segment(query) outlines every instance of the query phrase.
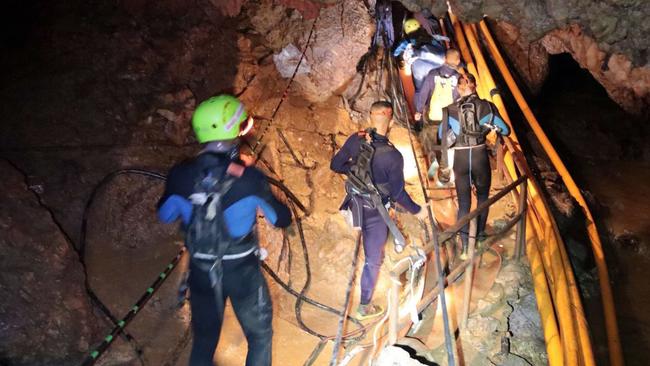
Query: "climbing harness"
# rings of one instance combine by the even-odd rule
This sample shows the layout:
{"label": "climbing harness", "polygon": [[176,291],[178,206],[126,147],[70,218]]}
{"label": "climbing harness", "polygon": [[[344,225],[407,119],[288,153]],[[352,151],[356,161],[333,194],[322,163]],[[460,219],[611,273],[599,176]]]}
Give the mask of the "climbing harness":
{"label": "climbing harness", "polygon": [[[351,207],[354,227],[360,227],[363,217],[363,207],[373,208],[377,210],[393,236],[395,245],[395,251],[399,253],[403,250],[406,245],[406,240],[394,221],[391,218],[387,206],[390,207],[391,203],[383,204],[383,197],[390,197],[387,184],[375,184],[373,177],[372,163],[376,154],[381,154],[387,152],[392,151],[396,148],[387,140],[385,144],[375,145],[374,142],[376,131],[373,129],[369,129],[359,134],[360,140],[360,150],[356,160],[351,167],[345,185],[348,195],[347,199]],[[371,141],[366,140],[369,137]]]}

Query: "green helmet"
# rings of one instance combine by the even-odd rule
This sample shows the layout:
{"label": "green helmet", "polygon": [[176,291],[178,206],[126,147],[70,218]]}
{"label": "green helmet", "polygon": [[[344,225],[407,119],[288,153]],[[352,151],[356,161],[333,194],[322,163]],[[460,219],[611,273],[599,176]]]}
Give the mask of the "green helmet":
{"label": "green helmet", "polygon": [[202,143],[213,141],[231,140],[237,138],[240,134],[241,123],[247,119],[247,115],[243,103],[235,97],[230,95],[219,95],[208,99],[199,104],[195,110],[192,119],[192,126],[199,142]]}

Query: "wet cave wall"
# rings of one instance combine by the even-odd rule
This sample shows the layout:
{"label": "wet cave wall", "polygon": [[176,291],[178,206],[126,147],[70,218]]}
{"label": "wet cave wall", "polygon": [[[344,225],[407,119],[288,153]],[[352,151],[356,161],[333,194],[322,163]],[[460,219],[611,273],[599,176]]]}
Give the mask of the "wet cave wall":
{"label": "wet cave wall", "polygon": [[[3,192],[0,222],[0,260],[3,264],[0,285],[2,291],[0,361],[13,365],[75,364],[110,325],[85,294],[87,281],[115,314],[120,314],[147,284],[131,280],[134,276],[147,277],[148,261],[166,259],[177,250],[170,229],[155,223],[155,202],[161,183],[133,178],[116,180],[113,187],[100,195],[89,214],[91,234],[82,241],[81,225],[85,206],[93,189],[106,174],[127,166],[165,172],[176,162],[197,152],[189,123],[193,109],[203,99],[222,92],[237,94],[260,120],[254,138],[265,133],[269,148],[261,155],[271,169],[279,173],[314,214],[305,221],[308,242],[320,244],[316,284],[345,283],[346,249],[335,243],[355,241],[335,214],[343,192],[330,188],[338,179],[328,168],[329,159],[348,134],[360,127],[340,97],[355,86],[356,65],[368,48],[375,25],[370,14],[374,1],[272,1],[162,0],[112,1],[104,0],[53,2],[36,0],[20,3],[15,10],[4,12],[0,83],[0,151]],[[464,20],[476,20],[484,13],[494,18],[498,38],[532,91],[539,90],[547,75],[549,53],[568,52],[604,86],[611,98],[635,113],[648,106],[647,22],[640,22],[637,12],[648,15],[648,2],[609,1],[592,8],[591,2],[561,3],[487,1],[451,2],[452,7]],[[312,40],[304,56],[309,72],[299,72],[274,123],[284,131],[284,140],[274,128],[264,129],[285,89],[288,79],[279,74],[274,57],[290,44],[302,51],[313,28]],[[151,325],[169,315],[170,304],[158,301],[146,318]],[[402,1],[409,9],[431,8],[435,14],[442,14],[444,2]],[[128,345],[121,347],[112,364],[135,362],[139,356]],[[279,233],[265,230],[267,242],[283,242]],[[615,18],[601,25],[594,8]],[[333,288],[319,295],[325,299],[337,297]],[[147,354],[153,365],[165,355]],[[294,303],[279,302],[278,307],[290,309]],[[280,248],[273,248],[271,257],[278,257]],[[126,262],[133,273],[120,270]],[[91,264],[86,277],[82,263]],[[129,296],[110,297],[121,291]]]}
{"label": "wet cave wall", "polygon": [[[539,92],[542,85],[548,74],[548,60],[551,55],[567,52],[600,83],[605,87],[609,96],[629,112],[639,115],[647,113],[650,103],[650,55],[648,51],[650,44],[650,28],[647,17],[650,12],[650,3],[642,0],[617,0],[599,1],[581,0],[565,1],[537,0],[533,1],[499,0],[456,1],[452,0],[449,5],[462,21],[475,22],[487,15],[499,42],[526,84],[533,93]],[[412,10],[429,9],[435,14],[443,14],[446,10],[445,2],[433,0],[404,0],[404,4]]]}
{"label": "wet cave wall", "polygon": [[[85,293],[90,288],[116,317],[123,315],[149,284],[149,280],[179,248],[174,226],[164,227],[156,222],[155,205],[162,188],[161,182],[140,177],[119,177],[98,192],[89,210],[84,209],[94,188],[107,174],[127,166],[165,173],[173,163],[196,154],[198,148],[189,124],[195,104],[215,94],[228,92],[239,96],[261,123],[253,135],[259,137],[283,94],[287,82],[277,71],[273,56],[290,43],[302,50],[316,18],[306,9],[297,10],[271,1],[251,2],[232,15],[217,1],[102,1],[57,3],[35,1],[22,4],[3,24],[0,100],[4,118],[0,126],[0,152],[3,181],[1,258],[3,267],[0,285],[2,289],[0,363],[12,365],[76,365],[112,325]],[[306,55],[311,72],[299,75],[265,140],[269,144],[262,156],[269,169],[279,173],[313,214],[305,224],[307,241],[325,247],[319,255],[325,264],[339,262],[346,247],[335,247],[340,241],[355,242],[352,236],[345,233],[343,220],[333,216],[343,192],[329,189],[336,176],[329,170],[329,160],[346,135],[357,128],[334,93],[344,89],[357,70],[353,66],[366,51],[373,31],[372,19],[362,2],[348,1],[323,8]],[[138,341],[146,339],[147,349],[138,354],[139,344],[118,339],[110,357],[101,361],[106,365],[138,364],[143,357],[150,364],[168,363],[176,342],[187,342],[187,316],[175,311],[173,284],[153,301],[129,330]],[[331,290],[321,292],[321,300],[334,297],[337,290],[323,283],[331,280],[346,281],[334,265],[311,269],[323,275],[311,281]],[[262,226],[264,243],[283,243],[282,234]],[[288,310],[294,306],[288,299],[275,305]],[[271,255],[277,259],[281,246],[270,246]],[[83,213],[87,214],[87,233],[82,234]],[[305,273],[294,273],[297,282],[303,282]],[[275,127],[281,130],[287,145],[282,143]],[[179,282],[176,273],[169,283]]]}

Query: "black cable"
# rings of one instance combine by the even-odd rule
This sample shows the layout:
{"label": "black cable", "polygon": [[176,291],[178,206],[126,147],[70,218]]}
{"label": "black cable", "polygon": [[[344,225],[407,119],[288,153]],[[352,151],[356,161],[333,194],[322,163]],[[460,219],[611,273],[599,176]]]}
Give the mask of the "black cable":
{"label": "black cable", "polygon": [[[357,261],[359,253],[361,246],[361,234],[358,234],[355,248],[354,255],[351,266],[351,273],[350,278],[346,292],[345,300],[344,305],[344,309],[343,313],[346,314],[346,310],[348,309],[351,298],[351,292],[354,282],[356,274]],[[332,357],[330,362],[330,366],[335,366],[338,361],[339,346],[342,341],[343,337],[343,331],[345,319],[345,316],[341,316],[338,327],[336,339],[334,345],[334,349]]]}
{"label": "black cable", "polygon": [[[262,261],[261,267],[286,291],[297,298],[295,310],[300,327],[305,331],[320,338],[324,342],[331,337],[317,333],[305,325],[301,316],[301,307],[303,302],[339,316],[343,316],[344,312],[310,298],[305,295],[309,288],[311,281],[311,273],[308,252],[301,221],[298,217],[296,207],[308,215],[308,211],[293,193],[280,181],[267,177],[268,182],[277,187],[287,196],[290,208],[296,220],[301,240],[307,275],[307,279],[303,288],[300,293],[296,291],[287,284],[267,265]],[[159,173],[141,169],[128,168],[118,170],[108,174],[95,185],[83,210],[79,252],[82,262],[87,242],[87,232],[89,211],[100,190],[118,176],[131,174],[149,177],[163,181],[167,179],[165,175]],[[92,364],[109,348],[115,336],[123,333],[129,341],[134,341],[133,337],[127,334],[124,327],[129,323],[122,320],[118,321],[96,295],[87,287],[92,299],[97,301],[98,305],[113,322],[115,327],[111,333],[109,340],[105,339],[97,350],[92,352],[88,359],[84,360],[84,364]],[[348,319],[360,327],[360,335],[352,339],[361,339],[366,333],[362,323],[356,319],[347,315]],[[131,321],[138,312],[132,309],[127,315]],[[176,267],[176,261],[170,269],[169,264],[162,273],[168,273]],[[155,286],[154,291],[158,289],[162,283],[161,281]],[[143,301],[139,309],[147,302]],[[168,277],[165,275],[162,280]]]}

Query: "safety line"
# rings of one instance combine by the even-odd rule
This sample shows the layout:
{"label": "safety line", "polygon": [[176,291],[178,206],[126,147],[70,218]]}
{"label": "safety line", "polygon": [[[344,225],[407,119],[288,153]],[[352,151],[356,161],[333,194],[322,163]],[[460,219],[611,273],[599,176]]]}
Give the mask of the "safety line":
{"label": "safety line", "polygon": [[314,20],[308,36],[306,44],[302,51],[301,56],[288,83],[287,84],[283,93],[278,103],[274,109],[270,118],[264,128],[259,137],[252,148],[252,152],[255,153],[261,142],[267,133],[270,126],[273,122],[281,106],[288,95],[289,90],[297,74],[303,60],[306,52],[309,47],[316,24],[318,19],[320,15],[320,10],[319,14]]}
{"label": "safety line", "polygon": [[356,241],[356,245],[352,262],[351,267],[351,273],[346,292],[345,300],[343,310],[343,314],[340,319],[339,322],[336,339],[334,343],[334,348],[332,356],[330,363],[330,366],[335,366],[338,360],[338,356],[341,342],[343,337],[343,331],[345,320],[345,316],[348,310],[351,298],[351,292],[353,285],[355,281],[356,273],[357,262],[359,255],[361,244],[362,237],[361,233],[358,233]]}
{"label": "safety line", "polygon": [[88,366],[93,365],[104,352],[108,349],[115,339],[117,335],[124,331],[124,329],[135,317],[138,313],[154,295],[178,264],[186,249],[183,247],[179,252],[158,276],[154,282],[150,285],[136,303],[131,308],[127,314],[121,319],[109,334],[105,337],[100,345],[92,351],[90,353],[82,363],[83,366]]}

